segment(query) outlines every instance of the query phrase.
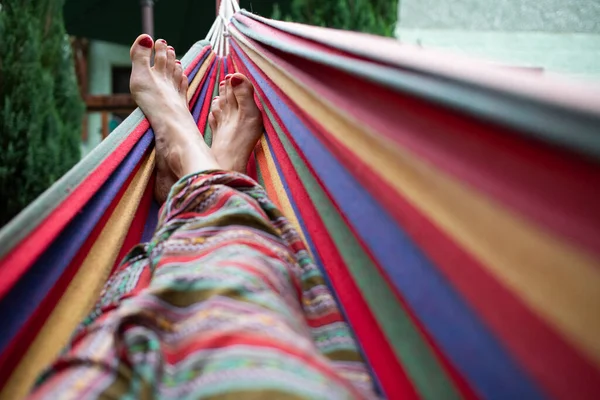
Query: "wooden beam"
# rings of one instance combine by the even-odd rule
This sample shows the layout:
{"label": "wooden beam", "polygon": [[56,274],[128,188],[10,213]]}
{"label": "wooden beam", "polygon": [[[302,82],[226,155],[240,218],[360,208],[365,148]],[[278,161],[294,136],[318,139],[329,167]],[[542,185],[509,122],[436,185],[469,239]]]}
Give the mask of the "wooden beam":
{"label": "wooden beam", "polygon": [[84,98],[88,112],[100,111],[123,112],[133,111],[137,106],[130,94],[116,94],[112,95],[86,95]]}
{"label": "wooden beam", "polygon": [[102,139],[106,138],[110,132],[109,131],[109,112],[104,111],[106,112],[102,112],[101,117],[102,122],[101,126],[102,132]]}

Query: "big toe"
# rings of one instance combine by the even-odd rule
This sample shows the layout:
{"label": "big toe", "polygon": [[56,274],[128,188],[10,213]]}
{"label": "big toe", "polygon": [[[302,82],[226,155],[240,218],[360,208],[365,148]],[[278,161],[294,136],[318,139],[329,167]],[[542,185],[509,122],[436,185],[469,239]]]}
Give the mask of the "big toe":
{"label": "big toe", "polygon": [[239,106],[242,107],[256,107],[253,97],[254,89],[252,84],[247,77],[240,73],[236,73],[231,76],[230,80],[231,88]]}
{"label": "big toe", "polygon": [[154,44],[152,38],[148,35],[142,34],[135,40],[130,50],[130,55],[133,67],[141,67],[150,68],[150,60],[152,52],[152,48]]}
{"label": "big toe", "polygon": [[138,37],[134,42],[130,50],[130,55],[132,63],[132,72],[130,84],[132,93],[136,92],[140,85],[144,84],[145,77],[150,69],[150,60],[152,52],[153,42],[152,38],[148,35],[144,34]]}

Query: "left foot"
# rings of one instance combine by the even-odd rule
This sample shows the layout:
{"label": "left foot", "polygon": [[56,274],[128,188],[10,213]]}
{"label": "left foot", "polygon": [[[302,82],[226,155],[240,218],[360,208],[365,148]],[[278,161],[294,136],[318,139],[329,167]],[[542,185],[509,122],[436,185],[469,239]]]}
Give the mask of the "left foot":
{"label": "left foot", "polygon": [[[175,59],[174,49],[161,39],[154,43],[148,35],[140,35],[131,47],[132,72],[130,82],[131,93],[135,101],[147,117],[155,133],[157,181],[155,187],[155,197],[161,203],[165,201],[172,185],[180,178],[188,174],[205,170],[222,169],[202,139],[187,104],[187,78],[183,73],[181,65]],[[154,48],[155,63],[152,68],[149,63]]]}

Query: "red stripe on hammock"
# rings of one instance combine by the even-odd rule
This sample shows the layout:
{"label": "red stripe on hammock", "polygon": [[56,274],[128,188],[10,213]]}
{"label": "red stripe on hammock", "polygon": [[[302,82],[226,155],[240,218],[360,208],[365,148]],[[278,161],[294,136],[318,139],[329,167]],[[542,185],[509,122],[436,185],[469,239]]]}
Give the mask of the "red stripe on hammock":
{"label": "red stripe on hammock", "polygon": [[[209,75],[210,74],[206,74],[211,70],[212,66],[216,61],[216,57],[213,57],[213,58],[210,62],[204,74],[200,79],[201,79],[196,91],[195,91],[193,96],[189,103],[189,109],[192,110],[198,100],[202,90],[201,90],[205,82]],[[202,99],[203,102],[207,99]]]}
{"label": "red stripe on hammock", "polygon": [[210,46],[205,46],[201,51],[188,65],[185,69],[184,72],[185,75],[188,76],[198,64],[202,57],[209,51],[210,51]]}
{"label": "red stripe on hammock", "polygon": [[[208,86],[205,98],[200,101],[204,101],[203,102],[201,111],[199,115],[198,121],[196,123],[199,129],[200,136],[203,136],[207,125],[208,120],[208,116],[213,97],[214,90],[216,85],[217,73],[218,68],[215,67],[210,74],[208,78]],[[221,63],[220,57],[216,56],[215,59],[217,63]],[[203,86],[199,86],[196,93],[200,93]],[[206,84],[203,79],[202,85]]]}
{"label": "red stripe on hammock", "polygon": [[[81,265],[111,216],[140,167],[139,164],[132,172],[107,209],[90,234],[88,238],[71,262],[40,304],[23,325],[16,335],[9,343],[5,350],[0,356],[0,370],[5,371],[10,370],[14,370],[29,347],[33,342],[67,289],[72,280],[78,272]],[[0,374],[0,387],[3,387],[7,380],[11,375],[10,373]]]}
{"label": "red stripe on hammock", "polygon": [[122,245],[111,271],[111,276],[117,269],[121,262],[133,247],[140,243],[145,227],[146,222],[151,209],[151,205],[154,193],[154,188],[156,177],[153,173],[141,199],[135,215],[129,228],[128,233]]}
{"label": "red stripe on hammock", "polygon": [[76,187],[44,220],[8,254],[0,262],[0,270],[3,278],[0,282],[0,298],[4,296],[7,292],[52,242],[62,230],[91,198],[105,182],[127,155],[140,138],[149,128],[148,120],[144,119],[123,141],[113,152],[108,155],[96,169],[90,172],[89,176]]}

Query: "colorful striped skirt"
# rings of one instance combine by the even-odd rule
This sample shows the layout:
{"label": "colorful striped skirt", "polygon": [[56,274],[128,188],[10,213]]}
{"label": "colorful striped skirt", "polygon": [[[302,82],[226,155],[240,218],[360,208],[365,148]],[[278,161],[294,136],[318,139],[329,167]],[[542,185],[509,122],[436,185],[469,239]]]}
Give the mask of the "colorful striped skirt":
{"label": "colorful striped skirt", "polygon": [[54,363],[40,378],[31,398],[67,399],[98,398],[294,398],[374,398],[373,382],[360,354],[355,340],[320,272],[313,262],[300,237],[258,184],[243,174],[218,171],[210,171],[184,177],[175,185],[161,210],[159,224],[151,242],[133,248],[106,284],[97,304],[75,332],[69,345]]}

